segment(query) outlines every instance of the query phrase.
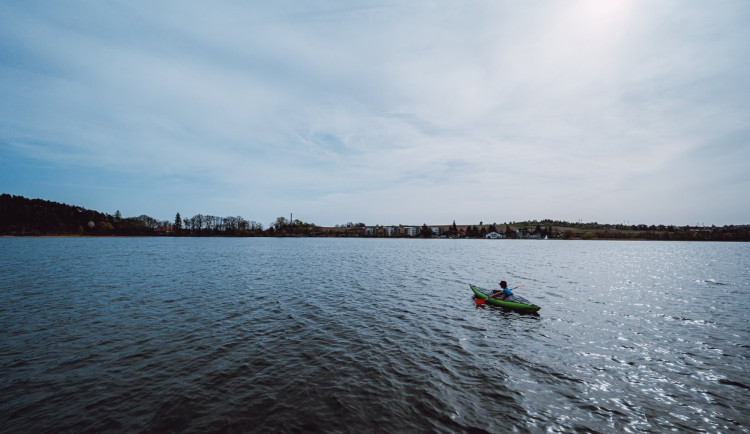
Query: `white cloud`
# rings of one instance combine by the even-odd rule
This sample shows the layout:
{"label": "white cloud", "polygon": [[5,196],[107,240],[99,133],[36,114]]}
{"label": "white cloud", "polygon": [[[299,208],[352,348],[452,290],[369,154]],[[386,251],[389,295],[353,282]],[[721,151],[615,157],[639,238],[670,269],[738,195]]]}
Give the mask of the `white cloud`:
{"label": "white cloud", "polygon": [[[580,1],[569,3],[542,2],[521,5],[507,2],[374,4],[264,5],[181,3],[84,4],[40,10],[20,4],[2,6],[0,56],[1,143],[18,154],[80,167],[97,167],[157,180],[178,199],[206,204],[199,212],[238,214],[264,222],[291,208],[303,208],[308,220],[324,225],[354,220],[380,224],[432,222],[462,218],[479,221],[501,213],[511,220],[547,217],[607,221],[638,220],[650,223],[689,223],[700,210],[685,207],[672,195],[686,187],[716,206],[715,222],[737,222],[750,216],[749,206],[722,200],[722,183],[747,186],[747,170],[731,158],[712,158],[712,148],[736,157],[747,154],[750,38],[744,23],[750,14],[743,2],[729,2],[722,8],[677,2]],[[700,189],[684,172],[697,167],[708,173],[713,189]],[[177,180],[187,177],[214,188],[181,193]],[[647,207],[637,206],[639,199],[654,197]],[[154,214],[161,211],[153,193]]]}

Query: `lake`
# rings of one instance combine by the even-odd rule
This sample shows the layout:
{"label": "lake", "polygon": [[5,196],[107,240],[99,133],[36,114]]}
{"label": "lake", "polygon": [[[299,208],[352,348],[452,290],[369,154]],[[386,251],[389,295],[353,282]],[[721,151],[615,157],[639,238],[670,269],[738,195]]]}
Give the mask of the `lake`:
{"label": "lake", "polygon": [[[0,238],[0,424],[3,432],[544,432],[660,432],[671,431],[750,432],[750,243],[499,240],[200,238]],[[468,284],[494,289],[505,279],[516,293],[542,307],[538,316],[522,315],[486,305],[476,309]]]}

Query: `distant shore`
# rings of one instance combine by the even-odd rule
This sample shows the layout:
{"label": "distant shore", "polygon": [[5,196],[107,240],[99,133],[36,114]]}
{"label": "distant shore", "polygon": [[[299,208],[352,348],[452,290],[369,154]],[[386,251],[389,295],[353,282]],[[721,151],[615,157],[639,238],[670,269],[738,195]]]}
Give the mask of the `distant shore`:
{"label": "distant shore", "polygon": [[387,238],[510,239],[620,240],[701,241],[750,241],[750,225],[704,226],[605,224],[594,222],[571,222],[549,219],[499,223],[458,224],[426,225],[369,225],[361,222],[332,226],[322,226],[292,218],[279,217],[267,227],[258,222],[246,220],[240,216],[223,217],[198,214],[192,217],[182,217],[178,211],[173,221],[160,220],[144,215],[136,217],[123,217],[118,210],[114,215],[46,200],[0,194],[0,237],[36,237],[59,238],[94,237],[321,237],[338,238]]}
{"label": "distant shore", "polygon": [[90,235],[64,234],[59,234],[57,235],[0,235],[0,238],[73,239],[96,238],[122,238],[120,239],[147,238],[337,238],[360,239],[404,239],[423,240],[428,239],[439,240],[458,240],[460,239],[469,240],[505,241],[509,242],[526,240],[527,241],[548,241],[553,242],[562,240],[565,241],[634,241],[632,242],[653,241],[684,242],[750,242],[750,239],[744,240],[687,239],[664,239],[640,237],[630,237],[616,238],[612,237],[604,238],[589,237],[585,238],[579,237],[543,239],[519,239],[511,238],[495,240],[480,238],[458,238],[436,237],[431,238],[413,237],[382,237],[364,236],[336,237],[304,235],[288,236],[268,236],[264,235],[258,236],[218,235],[183,235],[179,236],[161,235]]}

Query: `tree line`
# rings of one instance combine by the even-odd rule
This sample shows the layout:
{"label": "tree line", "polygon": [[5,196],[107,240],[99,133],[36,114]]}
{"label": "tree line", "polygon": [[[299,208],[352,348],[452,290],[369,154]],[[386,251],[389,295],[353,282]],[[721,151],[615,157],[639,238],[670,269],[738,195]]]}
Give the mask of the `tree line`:
{"label": "tree line", "polygon": [[[50,235],[191,236],[275,236],[374,237],[385,236],[384,226],[375,226],[379,229],[368,234],[364,223],[347,223],[326,229],[297,219],[279,217],[266,228],[258,222],[246,220],[240,216],[223,217],[200,214],[184,219],[178,212],[173,221],[158,220],[146,215],[124,218],[119,211],[112,215],[65,204],[39,199],[32,199],[0,193],[0,235],[14,235],[21,236]],[[596,222],[574,223],[558,220],[547,219],[539,221],[512,222],[499,225],[495,223],[459,226],[454,221],[452,225],[442,226],[440,235],[452,238],[484,238],[487,233],[497,232],[509,238],[592,239],[630,239],[704,241],[750,241],[750,225],[699,226],[600,224]],[[430,238],[438,235],[425,223],[417,233],[418,237]],[[402,231],[398,236],[406,236]]]}
{"label": "tree line", "polygon": [[511,223],[519,227],[528,229],[534,225],[540,224],[552,229],[550,237],[564,239],[576,239],[649,240],[676,241],[750,241],[750,225],[726,225],[722,226],[688,225],[683,226],[675,225],[615,224],[604,224],[596,222],[570,222],[546,219],[541,221]]}
{"label": "tree line", "polygon": [[246,220],[240,216],[221,217],[212,215],[198,214],[192,217],[183,219],[178,211],[173,221],[159,220],[146,215],[124,218],[119,210],[112,215],[61,203],[6,194],[0,194],[0,234],[5,235],[33,236],[48,235],[83,235],[102,236],[109,235],[132,236],[168,235],[173,236],[289,236],[317,234],[319,230],[316,225],[296,220],[290,221],[281,216],[265,230],[261,223]]}
{"label": "tree line", "polygon": [[217,216],[198,214],[189,218],[182,219],[179,213],[177,213],[174,222],[170,228],[173,235],[197,235],[204,236],[217,235],[258,236],[263,234],[263,225],[255,221],[248,221],[240,216],[221,217]]}
{"label": "tree line", "polygon": [[128,218],[122,218],[118,211],[114,216],[83,208],[40,199],[28,199],[24,197],[0,194],[0,234],[7,235],[146,235],[153,233],[153,228],[165,222],[159,222],[147,216]]}

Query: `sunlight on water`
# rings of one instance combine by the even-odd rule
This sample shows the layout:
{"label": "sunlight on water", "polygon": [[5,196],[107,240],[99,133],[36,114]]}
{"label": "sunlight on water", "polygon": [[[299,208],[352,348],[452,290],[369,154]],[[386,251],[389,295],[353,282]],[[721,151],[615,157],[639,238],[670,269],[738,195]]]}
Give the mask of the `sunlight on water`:
{"label": "sunlight on water", "polygon": [[[4,373],[0,388],[0,423],[9,432],[196,431],[436,432],[573,431],[748,431],[750,327],[746,318],[750,280],[750,244],[685,243],[444,240],[232,239],[72,239],[0,239],[0,363]],[[515,292],[542,307],[539,316],[521,315],[490,307],[475,308],[468,283],[493,288],[501,278],[521,287]]]}

